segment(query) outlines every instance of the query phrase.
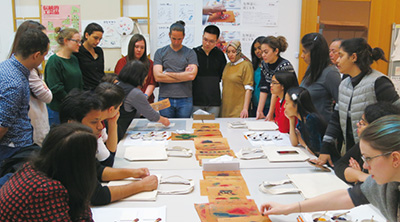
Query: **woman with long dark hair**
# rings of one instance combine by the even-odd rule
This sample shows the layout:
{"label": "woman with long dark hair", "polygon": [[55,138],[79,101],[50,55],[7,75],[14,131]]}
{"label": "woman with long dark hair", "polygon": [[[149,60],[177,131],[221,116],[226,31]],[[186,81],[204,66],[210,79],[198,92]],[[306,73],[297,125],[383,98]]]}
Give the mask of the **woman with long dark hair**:
{"label": "woman with long dark hair", "polygon": [[80,68],[82,72],[83,81],[85,90],[94,90],[101,81],[101,79],[104,75],[104,53],[101,47],[98,46],[103,36],[104,30],[99,24],[95,23],[91,23],[87,25],[84,31],[82,38],[81,46],[79,48],[79,52],[74,54],[78,59]]}
{"label": "woman with long dark hair", "polygon": [[130,61],[138,60],[143,63],[147,71],[147,75],[143,85],[141,89],[148,99],[149,103],[154,103],[154,97],[153,92],[157,84],[157,83],[153,74],[153,61],[147,57],[147,48],[146,50],[147,45],[146,41],[143,35],[139,34],[136,34],[132,36],[128,46],[128,55],[120,59],[116,64],[114,72],[117,74],[119,74],[124,66]]}
{"label": "woman with long dark hair", "polygon": [[134,118],[137,112],[141,114],[150,121],[162,123],[163,125],[167,126],[171,123],[167,118],[162,116],[151,107],[146,97],[141,90],[142,87],[147,75],[148,71],[143,63],[136,60],[134,60],[127,63],[122,69],[118,77],[119,81],[115,84],[119,86],[124,90],[125,94],[125,98],[120,108],[120,116],[118,120],[118,140],[122,139],[133,118]]}
{"label": "woman with long dark hair", "polygon": [[[308,90],[302,87],[293,87],[288,90],[285,96],[285,115],[289,118],[290,124],[290,140],[293,146],[296,146],[300,143],[304,147],[308,149],[315,154],[318,155],[319,153],[322,141],[327,125],[314,106],[309,93]],[[296,118],[299,120],[298,125],[295,124]]]}
{"label": "woman with long dark hair", "polygon": [[321,149],[321,154],[316,162],[319,164],[325,164],[328,160],[331,165],[334,161],[340,158],[340,151],[335,148],[335,141],[339,138],[344,138],[346,146],[346,150],[349,150],[355,143],[359,142],[357,131],[357,124],[367,106],[374,103],[384,101],[388,102],[400,108],[400,100],[393,84],[388,77],[378,71],[371,68],[371,64],[375,61],[382,60],[386,61],[383,50],[379,48],[372,49],[365,39],[361,38],[355,38],[344,40],[341,45],[339,50],[338,67],[341,73],[349,74],[350,78],[344,79],[339,86],[338,107],[334,112],[328,125],[323,141]]}
{"label": "woman with long dark hair", "polygon": [[0,190],[0,221],[29,221],[33,220],[54,221],[93,221],[89,205],[90,198],[96,186],[96,161],[95,156],[97,148],[97,142],[95,137],[90,128],[80,124],[74,123],[67,123],[52,128],[44,141],[43,146],[38,156],[24,165],[22,169],[16,172],[4,185]]}
{"label": "woman with long dark hair", "polygon": [[[260,89],[261,71],[262,53],[261,46],[263,39],[264,41],[265,36],[258,36],[253,42],[251,48],[251,61],[253,66],[254,74],[254,91],[253,89],[249,113],[249,117],[256,117],[256,114],[259,101],[260,97]],[[265,105],[263,111],[264,115],[267,115],[269,108],[270,107]]]}
{"label": "woman with long dark hair", "polygon": [[[276,72],[283,71],[294,72],[294,68],[290,62],[279,55],[287,50],[288,44],[285,37],[281,36],[276,37],[274,36],[268,36],[263,39],[261,46],[262,54],[261,70],[260,89],[260,94],[256,117],[258,119],[264,118],[269,121],[272,121],[274,118],[275,104],[277,100],[278,100],[276,96],[272,96],[271,91],[271,80],[273,76]],[[266,117],[263,112],[264,107],[269,107],[269,111]]]}
{"label": "woman with long dark hair", "polygon": [[328,123],[333,111],[333,104],[338,98],[338,89],[341,79],[338,69],[331,63],[329,55],[329,47],[324,37],[318,33],[309,33],[304,36],[301,41],[302,47],[302,52],[301,56],[308,65],[305,75],[300,85],[308,90],[311,96],[314,106],[324,119]]}
{"label": "woman with long dark hair", "polygon": [[275,117],[275,121],[277,124],[281,133],[289,133],[289,129],[290,125],[289,120],[285,114],[285,102],[286,104],[285,96],[287,92],[290,88],[298,86],[298,81],[296,76],[294,72],[279,71],[272,77],[270,86],[271,90],[271,94],[277,98],[275,105],[274,104],[275,110],[274,109]]}

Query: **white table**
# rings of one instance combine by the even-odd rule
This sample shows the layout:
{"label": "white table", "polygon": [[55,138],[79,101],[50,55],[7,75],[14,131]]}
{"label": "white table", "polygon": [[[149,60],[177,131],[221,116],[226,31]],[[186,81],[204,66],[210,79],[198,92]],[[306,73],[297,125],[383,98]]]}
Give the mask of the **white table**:
{"label": "white table", "polygon": [[[190,158],[169,157],[167,161],[149,161],[131,162],[124,159],[123,156],[125,149],[122,140],[118,146],[114,167],[119,168],[132,168],[149,167],[151,174],[159,174],[163,176],[179,175],[186,178],[195,180],[195,189],[192,193],[185,195],[159,195],[156,201],[152,202],[142,202],[120,201],[101,207],[93,207],[94,213],[102,212],[102,218],[97,218],[97,221],[118,221],[122,211],[126,208],[153,207],[167,206],[167,221],[174,222],[200,221],[194,207],[194,203],[205,203],[209,202],[207,196],[200,196],[200,187],[199,182],[202,178],[202,169],[199,165],[194,156]],[[257,188],[262,181],[275,181],[285,179],[287,174],[308,173],[315,172],[315,168],[304,162],[278,163],[271,163],[266,159],[260,159],[258,160],[240,160],[240,164],[241,172],[245,180],[250,192],[248,199],[254,199],[258,206],[265,202],[273,201],[283,203],[290,203],[300,201],[304,199],[300,194],[270,195],[263,193]],[[245,138],[242,134],[248,129],[234,129],[228,128],[228,123],[240,120],[233,118],[220,118],[215,120],[211,120],[203,121],[208,123],[216,122],[220,123],[220,130],[227,139],[231,149],[237,152],[242,148],[252,146]],[[171,147],[175,145],[183,146],[192,149],[195,154],[194,141],[170,141],[166,144]],[[297,213],[285,216],[281,215],[277,216],[270,216],[271,220],[275,222],[286,221],[296,221]],[[202,122],[190,119],[186,119],[186,130],[191,130],[192,122]],[[288,136],[283,134],[283,139],[280,145],[289,145],[290,143]],[[148,121],[143,119],[137,120],[132,121],[131,127],[138,123],[136,121]],[[284,186],[294,186],[290,184]]]}

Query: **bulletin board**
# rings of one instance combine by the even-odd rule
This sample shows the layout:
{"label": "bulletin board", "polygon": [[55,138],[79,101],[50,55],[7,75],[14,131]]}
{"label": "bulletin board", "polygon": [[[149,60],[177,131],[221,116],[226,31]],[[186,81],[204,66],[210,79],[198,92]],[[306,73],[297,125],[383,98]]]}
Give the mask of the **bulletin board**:
{"label": "bulletin board", "polygon": [[395,86],[397,92],[400,93],[400,24],[393,24],[392,27],[391,45],[390,49],[389,62],[389,66],[388,75],[391,79],[393,83]]}
{"label": "bulletin board", "polygon": [[[242,45],[242,51],[246,56],[250,58],[251,45],[254,39],[261,35],[265,36],[272,35],[282,35],[286,37],[289,44],[287,51],[281,55],[290,61],[297,70],[298,64],[298,57],[301,15],[301,1],[265,0],[201,0],[197,1],[183,0],[156,0],[150,2],[151,46],[151,56],[154,56],[155,50],[171,43],[168,36],[170,24],[182,19],[186,24],[185,29],[186,34],[183,44],[190,48],[199,46],[202,42],[203,28],[210,24],[215,24],[220,28],[221,32],[220,40],[224,45],[231,40],[239,40]],[[227,19],[220,15],[203,15],[203,7],[214,4],[224,4],[226,9]]]}

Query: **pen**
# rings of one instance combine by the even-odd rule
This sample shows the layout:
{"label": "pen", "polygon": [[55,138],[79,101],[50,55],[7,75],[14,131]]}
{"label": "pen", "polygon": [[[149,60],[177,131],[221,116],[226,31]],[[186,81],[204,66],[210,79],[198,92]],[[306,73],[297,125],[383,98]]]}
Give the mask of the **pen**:
{"label": "pen", "polygon": [[248,139],[245,134],[244,137],[247,141]]}

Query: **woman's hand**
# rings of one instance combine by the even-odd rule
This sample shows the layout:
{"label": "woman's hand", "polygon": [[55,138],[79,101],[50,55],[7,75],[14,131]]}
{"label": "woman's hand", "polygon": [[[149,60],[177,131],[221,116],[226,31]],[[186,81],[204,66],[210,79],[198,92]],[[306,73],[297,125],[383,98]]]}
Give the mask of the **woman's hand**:
{"label": "woman's hand", "polygon": [[264,119],[265,117],[264,113],[261,111],[257,110],[256,115],[256,120],[260,119]]}
{"label": "woman's hand", "polygon": [[351,157],[349,161],[349,167],[350,167],[356,170],[360,171],[362,170],[359,164],[355,159]]}
{"label": "woman's hand", "polygon": [[290,213],[288,205],[285,205],[273,202],[269,202],[261,205],[260,210],[261,214],[264,215],[282,215],[282,214],[286,215]]}
{"label": "woman's hand", "polygon": [[248,110],[247,109],[243,109],[240,114],[240,118],[248,118]]}

